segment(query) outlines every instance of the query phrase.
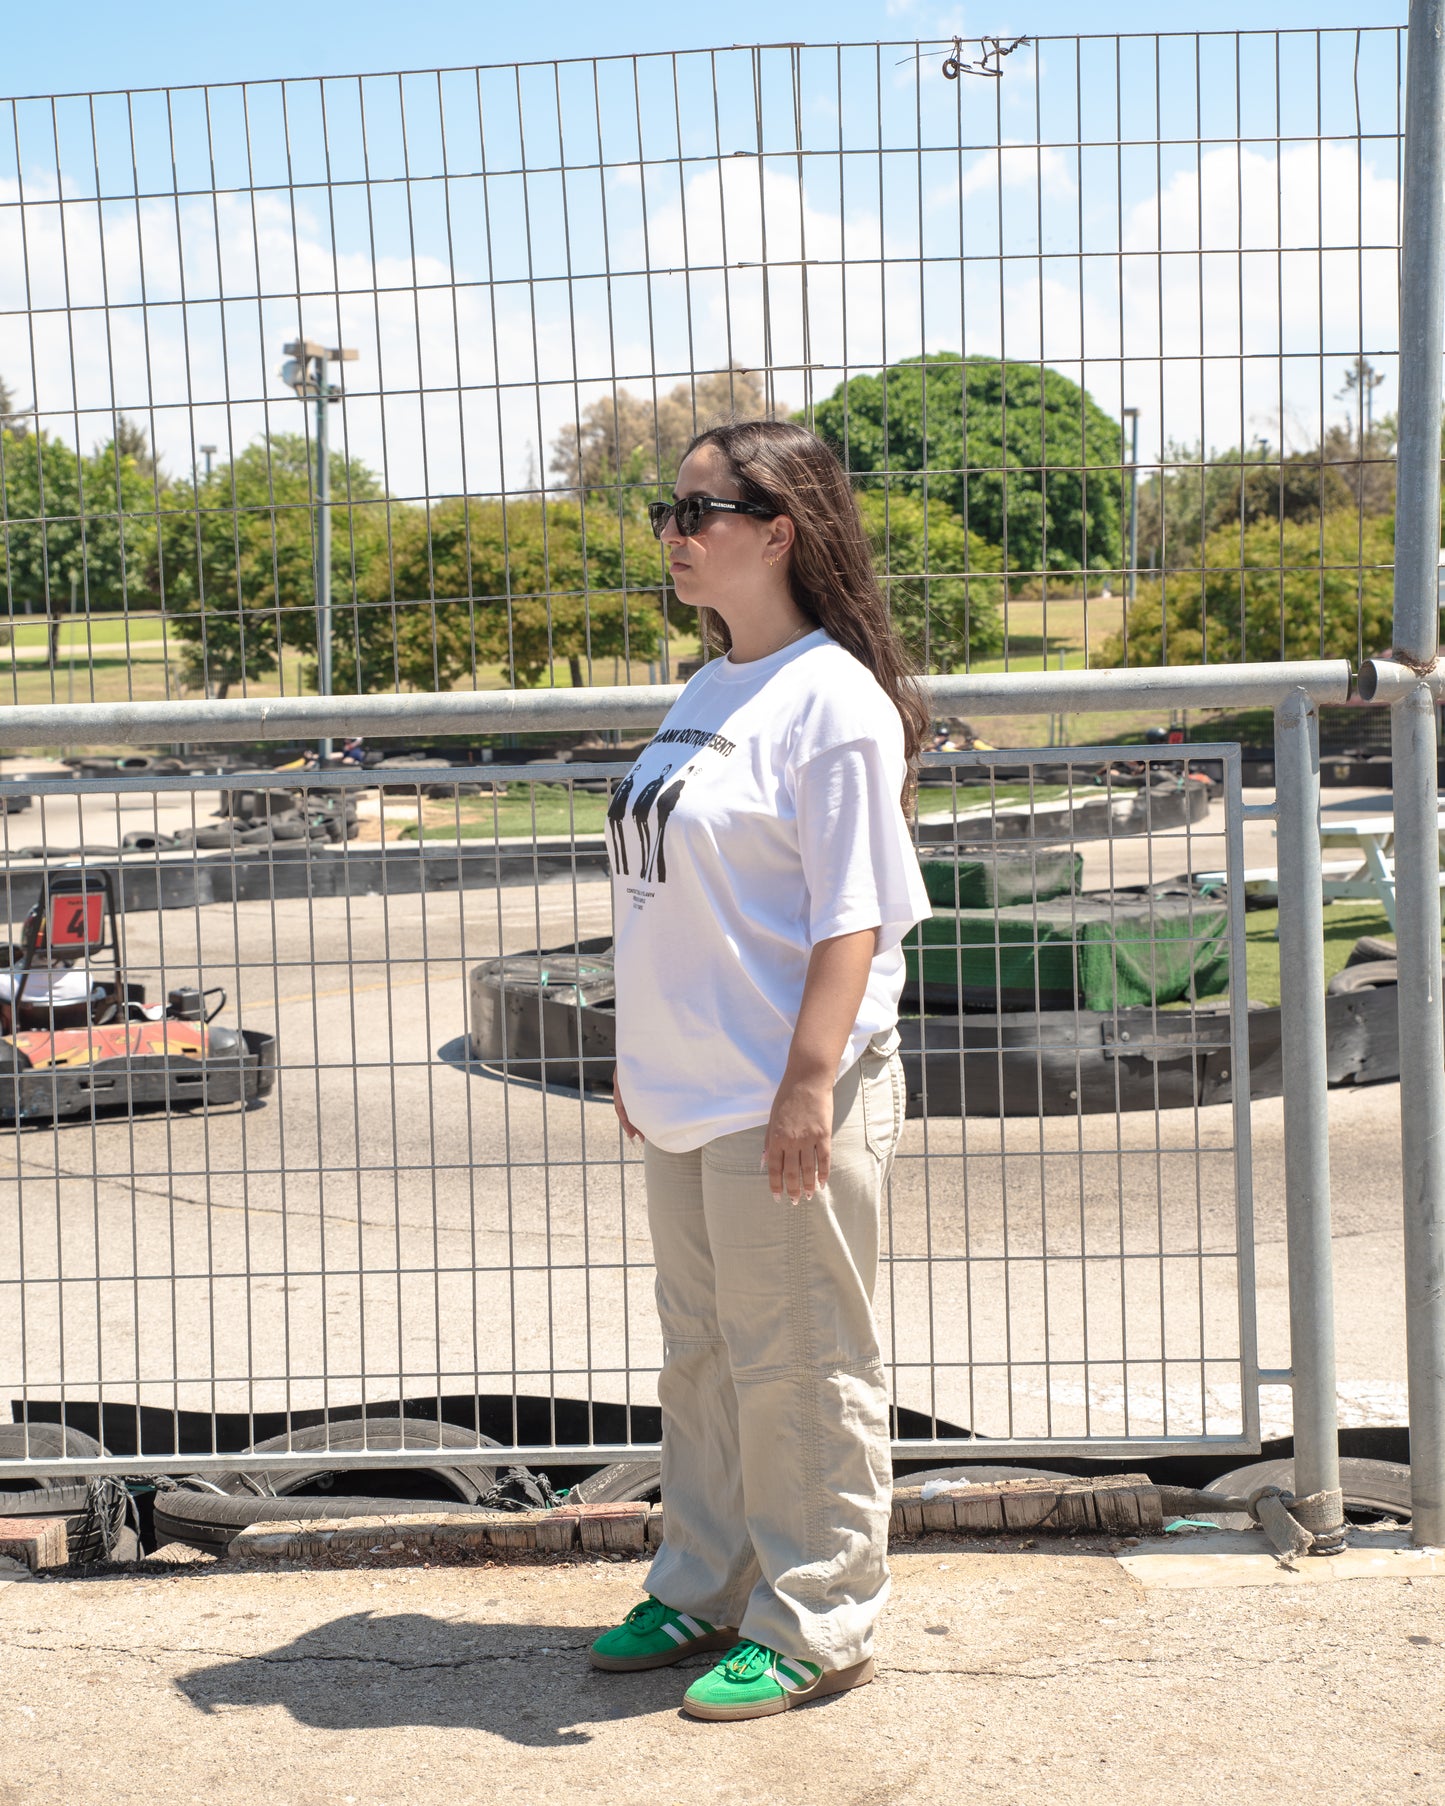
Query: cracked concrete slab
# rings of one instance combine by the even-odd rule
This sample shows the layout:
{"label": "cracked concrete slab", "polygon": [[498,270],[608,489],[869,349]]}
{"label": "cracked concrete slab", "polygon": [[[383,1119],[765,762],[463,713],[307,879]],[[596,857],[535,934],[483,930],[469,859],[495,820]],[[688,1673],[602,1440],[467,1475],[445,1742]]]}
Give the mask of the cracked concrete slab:
{"label": "cracked concrete slab", "polygon": [[8,1682],[0,1710],[0,1806],[71,1806],[171,1798],[217,1806],[379,1806],[604,1798],[613,1805],[945,1806],[966,1798],[1032,1805],[1043,1794],[1064,1806],[1180,1797],[1182,1774],[1192,1795],[1445,1806],[1445,1579],[1394,1575],[1333,1587],[1155,1592],[1138,1584],[1102,1539],[1034,1549],[936,1539],[894,1557],[894,1595],[879,1636],[879,1679],[865,1690],[749,1725],[701,1725],[680,1715],[678,1699],[703,1662],[651,1673],[602,1676],[585,1663],[586,1643],[636,1602],[646,1570],[641,1563],[579,1560],[565,1565],[260,1571],[202,1562],[138,1567],[95,1580],[29,1581],[0,1594]]}

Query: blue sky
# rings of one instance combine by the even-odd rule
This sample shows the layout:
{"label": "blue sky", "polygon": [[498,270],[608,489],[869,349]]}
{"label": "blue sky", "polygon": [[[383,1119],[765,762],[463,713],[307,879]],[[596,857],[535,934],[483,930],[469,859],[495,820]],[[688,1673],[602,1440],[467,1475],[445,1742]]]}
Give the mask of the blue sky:
{"label": "blue sky", "polygon": [[733,0],[723,7],[559,0],[542,7],[457,0],[351,0],[344,6],[277,0],[249,0],[233,6],[197,6],[193,0],[149,0],[141,7],[117,7],[112,0],[74,0],[66,6],[7,6],[0,82],[6,95],[433,67],[743,43],[866,41],[887,38],[935,38],[955,31],[1053,34],[1191,29],[1302,29],[1402,22],[1406,7],[1359,0],[1204,0],[1192,10],[1161,9],[1156,0],[1003,0],[991,7],[949,5],[931,0]]}
{"label": "blue sky", "polygon": [[[1367,354],[1386,378],[1376,407],[1395,406],[1398,34],[1330,0],[1209,0],[1206,36],[1069,44],[1067,34],[1158,30],[1158,5],[1003,1],[998,18],[925,0],[739,3],[722,14],[729,42],[857,43],[859,51],[665,56],[716,41],[718,15],[678,8],[354,3],[309,14],[271,0],[203,12],[165,0],[126,13],[87,2],[7,18],[3,70],[11,93],[83,97],[5,107],[0,122],[0,373],[51,429],[82,448],[105,441],[118,410],[143,421],[171,471],[299,424],[294,400],[276,377],[283,343],[298,334],[360,349],[346,376],[345,440],[401,494],[526,488],[560,430],[620,385],[644,396],[729,364],[770,371],[776,401],[804,406],[852,375],[930,349],[1043,361],[1084,385],[1114,418],[1137,406],[1145,457],[1171,443],[1308,445],[1343,411],[1338,392],[1347,360]],[[1003,81],[943,81],[937,53],[922,64],[866,48],[881,39],[935,41],[953,28],[1045,39],[1008,62]],[[532,68],[515,78],[507,63],[638,53],[644,60]],[[405,81],[334,79],[401,68],[421,72]],[[1374,25],[1358,46],[1353,30],[1315,41],[1312,28]],[[1230,38],[1234,25],[1296,34]]]}

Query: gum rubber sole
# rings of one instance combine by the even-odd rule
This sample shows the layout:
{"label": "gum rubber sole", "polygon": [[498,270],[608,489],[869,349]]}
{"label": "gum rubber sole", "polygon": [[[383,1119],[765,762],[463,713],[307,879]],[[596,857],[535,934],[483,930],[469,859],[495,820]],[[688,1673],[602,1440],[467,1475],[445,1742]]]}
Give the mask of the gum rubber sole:
{"label": "gum rubber sole", "polygon": [[735,1721],[780,1713],[823,1697],[844,1692],[870,1683],[875,1677],[875,1659],[871,1657],[848,1668],[824,1672],[810,1688],[796,1692],[781,1691],[779,1698],[765,1702],[732,1706],[713,1706],[682,1700],[682,1710],[692,1716],[707,1721]]}
{"label": "gum rubber sole", "polygon": [[696,1653],[730,1650],[738,1641],[737,1630],[725,1628],[654,1655],[630,1658],[611,1657],[589,1650],[589,1658],[593,1667],[606,1672],[630,1672],[648,1670],[673,1665]]}

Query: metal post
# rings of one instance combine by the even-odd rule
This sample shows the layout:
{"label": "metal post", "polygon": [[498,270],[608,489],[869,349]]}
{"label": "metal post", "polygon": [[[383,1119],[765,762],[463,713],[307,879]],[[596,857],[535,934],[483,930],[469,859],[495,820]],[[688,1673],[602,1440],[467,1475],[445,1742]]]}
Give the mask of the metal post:
{"label": "metal post", "polygon": [[[332,694],[331,646],[331,528],[327,414],[329,395],[328,359],[322,354],[316,358],[316,439],[317,473],[316,488],[318,503],[316,600],[318,659],[318,693],[325,697]],[[319,741],[319,753],[323,762],[331,756],[333,743],[328,736]]]}
{"label": "metal post", "polygon": [[[289,361],[281,367],[280,377],[302,400],[314,390],[316,402],[316,441],[317,469],[315,489],[317,510],[316,553],[314,569],[317,640],[318,694],[323,699],[332,695],[330,474],[328,444],[328,403],[342,400],[342,389],[329,383],[329,363],[354,361],[359,355],[354,348],[325,346],[302,337],[284,346]],[[332,741],[327,737],[320,739],[319,748],[323,761],[331,755]]]}
{"label": "metal post", "polygon": [[1135,601],[1137,590],[1138,508],[1138,450],[1139,408],[1126,408],[1122,411],[1131,423],[1130,478],[1130,508],[1129,512],[1127,602],[1131,609]]}
{"label": "metal post", "polygon": [[[1424,683],[1411,685],[1391,709],[1395,826],[1404,1237],[1413,1538],[1418,1544],[1445,1544],[1445,1026],[1442,1022],[1436,726],[1431,692]],[[1409,12],[1401,279],[1400,390],[1395,553],[1394,644],[1396,660],[1419,671],[1434,665],[1439,639],[1440,462],[1442,354],[1445,346],[1445,0],[1411,0]]]}
{"label": "metal post", "polygon": [[1310,1522],[1323,1553],[1343,1542],[1343,1518],[1339,1476],[1328,1130],[1328,1095],[1317,710],[1306,690],[1296,688],[1275,709],[1276,807],[1278,839],[1281,1032],[1284,1084],[1285,1174],[1293,1400],[1295,1494],[1300,1497],[1334,1492],[1334,1511]]}

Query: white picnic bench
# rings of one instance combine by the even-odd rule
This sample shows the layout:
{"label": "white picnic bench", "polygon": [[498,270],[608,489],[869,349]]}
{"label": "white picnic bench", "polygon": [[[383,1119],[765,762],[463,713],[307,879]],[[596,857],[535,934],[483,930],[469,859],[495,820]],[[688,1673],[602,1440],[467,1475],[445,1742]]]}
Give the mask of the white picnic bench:
{"label": "white picnic bench", "polygon": [[[1356,858],[1322,859],[1323,895],[1325,903],[1349,899],[1376,900],[1384,910],[1392,931],[1395,927],[1394,814],[1380,814],[1335,818],[1327,812],[1322,816],[1320,830],[1322,851],[1353,846],[1357,851]],[[1279,893],[1276,867],[1246,869],[1242,877],[1246,894],[1269,896]],[[1202,882],[1224,881],[1225,873],[1197,874]],[[1437,814],[1437,829],[1445,835],[1445,807]],[[1445,889],[1445,871],[1439,881]]]}

